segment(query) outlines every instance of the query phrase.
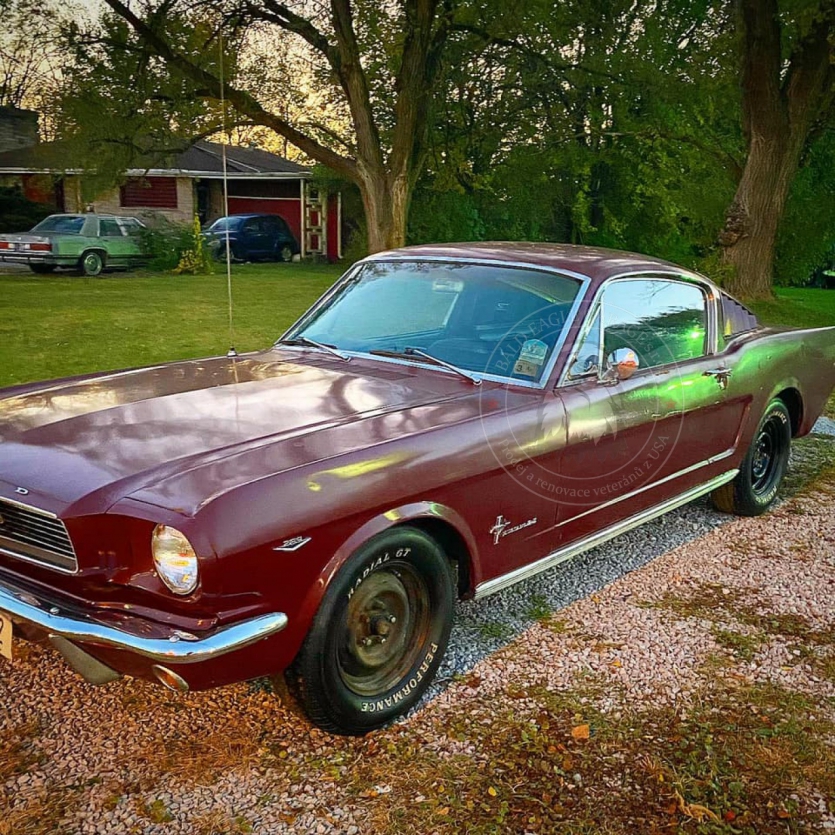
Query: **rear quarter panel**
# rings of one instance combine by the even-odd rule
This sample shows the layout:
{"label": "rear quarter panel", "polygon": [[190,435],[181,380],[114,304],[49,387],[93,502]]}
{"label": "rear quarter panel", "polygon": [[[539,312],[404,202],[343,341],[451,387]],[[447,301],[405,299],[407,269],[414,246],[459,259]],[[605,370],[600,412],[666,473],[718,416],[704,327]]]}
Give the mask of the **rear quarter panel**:
{"label": "rear quarter panel", "polygon": [[770,400],[788,390],[794,390],[799,394],[802,407],[794,435],[798,437],[809,433],[825,406],[827,399],[835,386],[835,327],[819,329],[791,330],[762,329],[742,336],[730,342],[723,355],[733,371],[729,385],[730,393],[750,397],[751,407],[741,435],[739,447],[740,457],[747,450],[762,414]]}

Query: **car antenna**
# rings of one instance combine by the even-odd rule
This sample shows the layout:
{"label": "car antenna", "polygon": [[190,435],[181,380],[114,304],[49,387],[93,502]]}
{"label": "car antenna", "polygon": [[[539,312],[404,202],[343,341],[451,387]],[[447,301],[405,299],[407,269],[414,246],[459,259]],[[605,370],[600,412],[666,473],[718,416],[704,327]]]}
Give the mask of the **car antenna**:
{"label": "car antenna", "polygon": [[224,214],[226,218],[226,244],[225,248],[226,258],[227,286],[229,338],[230,346],[226,356],[230,359],[238,356],[234,343],[233,304],[231,269],[231,249],[229,239],[229,221],[228,180],[226,146],[228,138],[226,130],[225,86],[224,75],[223,44],[222,27],[218,33],[220,94],[222,138],[221,147]]}

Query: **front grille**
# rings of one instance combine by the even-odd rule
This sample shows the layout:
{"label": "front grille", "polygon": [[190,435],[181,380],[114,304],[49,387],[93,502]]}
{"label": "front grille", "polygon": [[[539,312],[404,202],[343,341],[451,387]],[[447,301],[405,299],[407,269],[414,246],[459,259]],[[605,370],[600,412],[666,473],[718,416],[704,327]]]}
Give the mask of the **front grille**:
{"label": "front grille", "polygon": [[74,550],[64,523],[53,515],[46,512],[4,499],[0,499],[0,552],[19,558],[69,571],[76,571],[78,566]]}

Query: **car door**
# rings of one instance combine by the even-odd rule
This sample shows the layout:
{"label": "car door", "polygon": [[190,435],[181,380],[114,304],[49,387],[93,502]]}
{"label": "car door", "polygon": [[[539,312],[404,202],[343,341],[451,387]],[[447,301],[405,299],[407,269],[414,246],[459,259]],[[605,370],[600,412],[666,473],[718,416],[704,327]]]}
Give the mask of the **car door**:
{"label": "car door", "polygon": [[[717,314],[711,288],[696,281],[673,276],[646,275],[613,280],[603,286],[558,391],[568,414],[567,442],[558,465],[563,494],[556,518],[560,543],[567,543],[587,536],[704,483],[728,469],[727,460],[734,452],[747,405],[743,399],[728,395],[723,373],[723,357],[718,351]],[[630,376],[618,375],[613,366],[615,358],[628,358],[634,368]]]}
{"label": "car door", "polygon": [[133,252],[134,244],[124,233],[123,229],[116,218],[102,217],[99,221],[99,232],[100,240],[107,254],[107,264],[114,266],[126,266]]}
{"label": "car door", "polygon": [[242,227],[243,242],[246,250],[247,257],[254,257],[259,258],[264,257],[267,253],[266,239],[262,219],[257,217],[247,219],[244,223]]}

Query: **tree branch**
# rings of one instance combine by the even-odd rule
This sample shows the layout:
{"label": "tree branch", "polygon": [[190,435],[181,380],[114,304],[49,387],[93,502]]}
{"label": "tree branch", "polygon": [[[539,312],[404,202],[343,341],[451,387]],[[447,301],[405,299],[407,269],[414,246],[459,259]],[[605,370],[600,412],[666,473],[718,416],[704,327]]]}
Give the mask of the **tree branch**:
{"label": "tree branch", "polygon": [[249,93],[221,83],[218,77],[199,66],[191,60],[173,49],[166,39],[135,14],[120,0],[105,0],[108,6],[128,23],[151,51],[160,57],[186,77],[209,90],[214,98],[221,99],[221,92],[239,113],[250,118],[255,123],[270,128],[284,137],[310,157],[355,181],[359,178],[356,161],[335,152],[303,133],[283,119],[263,108]]}

